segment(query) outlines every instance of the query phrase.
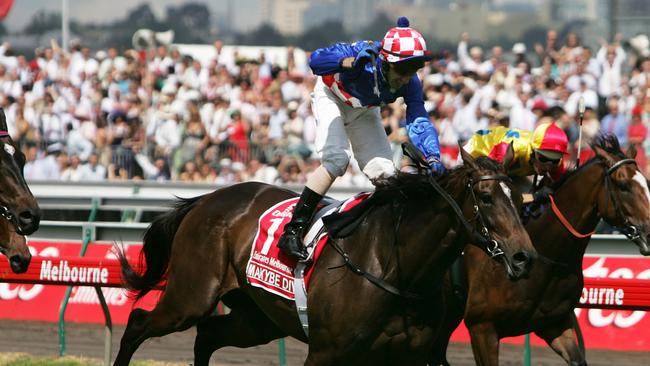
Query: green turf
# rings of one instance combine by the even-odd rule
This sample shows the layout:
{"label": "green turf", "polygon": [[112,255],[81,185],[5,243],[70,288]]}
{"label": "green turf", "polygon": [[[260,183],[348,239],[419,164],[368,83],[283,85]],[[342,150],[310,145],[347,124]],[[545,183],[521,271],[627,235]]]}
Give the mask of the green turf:
{"label": "green turf", "polygon": [[[7,354],[0,354],[0,366],[98,366],[103,365],[102,361],[98,359],[94,359],[68,356],[69,357],[36,357],[25,354],[17,353],[9,353]],[[151,361],[134,361],[130,363],[133,366],[163,366],[186,365],[181,363],[167,363]]]}

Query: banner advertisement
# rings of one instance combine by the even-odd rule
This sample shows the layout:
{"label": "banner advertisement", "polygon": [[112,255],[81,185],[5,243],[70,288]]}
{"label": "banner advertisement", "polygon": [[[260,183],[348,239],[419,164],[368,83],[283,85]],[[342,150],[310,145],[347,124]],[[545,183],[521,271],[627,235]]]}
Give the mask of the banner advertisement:
{"label": "banner advertisement", "polygon": [[[8,283],[0,282],[0,319],[49,321],[54,322],[59,321],[59,309],[68,286],[36,285]],[[104,323],[104,316],[94,287],[82,286],[73,287],[65,316],[66,321],[93,323]],[[103,288],[102,292],[109,307],[113,324],[126,324],[130,312],[133,306],[133,300],[129,298],[126,290],[119,288]],[[81,249],[81,242],[65,242],[29,241],[28,245],[33,256],[60,258],[64,257],[77,257]],[[91,243],[86,253],[86,258],[116,258],[112,244],[103,244]],[[160,292],[154,291],[138,302],[135,306],[147,309],[151,309],[157,300]],[[142,245],[124,245],[128,256],[132,259],[132,263],[136,262]],[[3,255],[0,260],[7,260]],[[111,273],[111,278],[117,274]]]}

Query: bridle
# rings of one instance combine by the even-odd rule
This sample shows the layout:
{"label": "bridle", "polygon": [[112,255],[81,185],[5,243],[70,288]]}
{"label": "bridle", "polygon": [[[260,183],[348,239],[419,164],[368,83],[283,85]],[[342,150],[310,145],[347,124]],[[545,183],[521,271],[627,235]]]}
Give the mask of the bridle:
{"label": "bridle", "polygon": [[[622,226],[616,225],[629,240],[634,241],[639,240],[641,237],[638,228],[629,221],[623,214],[616,194],[609,189],[612,184],[611,174],[624,165],[631,164],[637,165],[637,162],[633,159],[626,158],[617,162],[607,169],[605,173],[605,184],[606,196],[605,211],[606,213],[609,205],[610,196],[614,207],[616,217],[623,223]],[[579,233],[564,216],[556,205],[552,195],[549,195],[552,209],[556,216],[569,232],[577,238],[587,238],[594,234],[596,231],[584,234]]]}
{"label": "bridle", "polygon": [[[473,202],[473,206],[474,218],[467,220],[454,198],[449,195],[433,176],[429,175],[428,180],[430,184],[448,203],[459,219],[461,223],[474,241],[484,246],[491,258],[496,258],[505,254],[496,240],[492,238],[483,217],[475,194],[473,190],[474,186],[483,181],[497,181],[512,182],[508,176],[499,174],[493,175],[482,175],[475,179],[470,176],[467,183],[466,188],[470,191]],[[336,241],[330,241],[330,245],[340,254],[343,259],[344,263],[339,266],[327,268],[333,269],[345,266],[355,274],[363,277],[376,286],[396,296],[410,300],[418,300],[422,297],[409,291],[402,290],[388,283],[383,279],[375,276],[367,272],[351,261],[350,257],[339,245]],[[470,221],[477,221],[480,227],[477,231],[470,223]]]}
{"label": "bridle", "polygon": [[[499,245],[498,241],[492,238],[482,214],[475,194],[473,189],[475,185],[483,181],[495,181],[512,182],[508,176],[499,174],[483,175],[475,179],[469,177],[466,187],[469,191],[472,198],[473,212],[474,216],[471,220],[466,219],[461,209],[456,202],[438,183],[431,175],[429,178],[429,182],[432,186],[449,204],[470,236],[478,243],[484,246],[491,258],[493,258],[504,255],[504,252]],[[479,227],[478,230],[469,223],[472,221],[476,221]]]}
{"label": "bridle", "polygon": [[629,240],[634,241],[640,240],[641,236],[637,227],[629,221],[627,217],[623,214],[616,194],[609,189],[609,187],[612,183],[611,174],[624,165],[630,164],[637,165],[637,163],[634,159],[626,158],[628,159],[623,159],[617,162],[607,169],[605,176],[605,188],[607,192],[605,208],[605,212],[607,212],[610,197],[615,210],[615,214],[622,224],[623,225],[616,225]]}
{"label": "bridle", "polygon": [[5,206],[0,205],[0,215],[8,221],[11,222],[13,222],[14,215],[11,213],[10,209],[9,209]]}

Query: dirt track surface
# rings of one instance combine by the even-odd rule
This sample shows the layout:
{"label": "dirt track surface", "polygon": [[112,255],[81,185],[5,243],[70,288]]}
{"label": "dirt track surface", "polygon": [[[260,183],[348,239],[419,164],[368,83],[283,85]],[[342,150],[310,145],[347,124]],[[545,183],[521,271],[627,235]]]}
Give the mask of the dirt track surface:
{"label": "dirt track surface", "polygon": [[[0,352],[22,352],[38,355],[52,356],[58,354],[58,342],[57,325],[52,323],[32,322],[2,321],[0,325]],[[192,349],[195,332],[193,328],[190,330],[147,341],[138,351],[135,356],[136,359],[150,359],[188,364],[192,362]],[[66,327],[67,343],[67,355],[74,355],[97,358],[103,358],[104,326],[68,323]],[[244,365],[256,366],[269,365],[278,365],[278,345],[277,341],[267,345],[248,349],[227,348],[217,351],[212,358],[212,364],[225,366]],[[650,365],[650,353],[616,352],[597,350],[588,350],[589,366],[600,365],[604,366],[621,365]],[[449,360],[452,365],[474,365],[469,344],[452,344],[449,353]],[[287,365],[302,365],[307,353],[307,346],[292,339],[286,339]],[[501,365],[523,365],[523,346],[503,345],[501,349]],[[563,361],[548,348],[541,347],[532,349],[533,365],[563,365]],[[113,359],[117,352],[120,337],[125,329],[120,326],[114,328],[113,351]]]}

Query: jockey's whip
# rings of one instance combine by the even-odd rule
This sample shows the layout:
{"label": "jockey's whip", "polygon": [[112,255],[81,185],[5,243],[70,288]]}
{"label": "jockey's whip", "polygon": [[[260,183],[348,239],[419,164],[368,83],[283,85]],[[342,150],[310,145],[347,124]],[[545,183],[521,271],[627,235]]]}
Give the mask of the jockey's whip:
{"label": "jockey's whip", "polygon": [[374,54],[372,54],[371,57],[372,68],[374,80],[374,84],[373,91],[376,96],[381,99],[380,97],[380,93],[378,83],[378,79],[376,63],[376,58]]}
{"label": "jockey's whip", "polygon": [[578,106],[579,114],[579,133],[578,148],[576,164],[577,169],[580,165],[580,161],[582,142],[582,130],[583,120],[585,109],[585,102],[583,97],[581,96],[579,100]]}

